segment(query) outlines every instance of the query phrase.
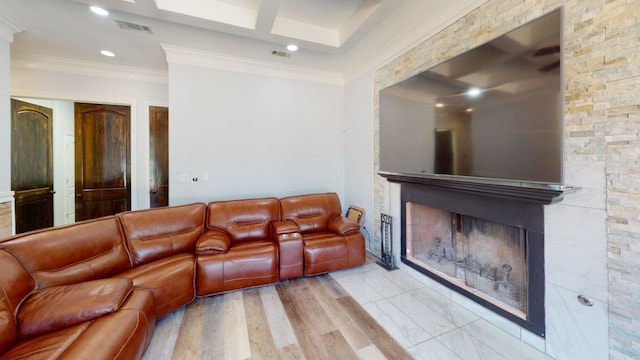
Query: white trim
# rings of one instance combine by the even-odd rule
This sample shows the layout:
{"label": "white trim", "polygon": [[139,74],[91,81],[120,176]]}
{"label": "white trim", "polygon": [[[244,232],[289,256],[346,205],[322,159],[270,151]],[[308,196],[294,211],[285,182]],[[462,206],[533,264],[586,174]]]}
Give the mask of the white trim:
{"label": "white trim", "polygon": [[12,191],[7,191],[5,192],[0,192],[0,203],[4,203],[6,202],[13,201],[14,199],[14,192]]}
{"label": "white trim", "polygon": [[38,55],[14,55],[11,59],[11,67],[14,69],[21,69],[35,71],[45,71],[78,75],[82,75],[114,79],[133,80],[151,83],[168,84],[168,75],[167,71],[153,70],[141,68],[115,65],[72,59]]}
{"label": "white trim", "polygon": [[342,73],[296,66],[277,64],[259,60],[240,57],[200,50],[182,47],[166,44],[160,44],[167,56],[167,62],[215,69],[246,73],[290,79],[307,81],[337,85],[344,85],[344,78]]}
{"label": "white trim", "polygon": [[0,16],[0,37],[6,40],[12,44],[14,38],[14,34],[25,30],[25,28],[11,20],[1,15]]}
{"label": "white trim", "polygon": [[4,203],[9,202],[11,203],[11,221],[12,235],[16,235],[15,210],[15,203],[14,192],[12,191],[8,191],[6,192],[0,192],[0,203]]}

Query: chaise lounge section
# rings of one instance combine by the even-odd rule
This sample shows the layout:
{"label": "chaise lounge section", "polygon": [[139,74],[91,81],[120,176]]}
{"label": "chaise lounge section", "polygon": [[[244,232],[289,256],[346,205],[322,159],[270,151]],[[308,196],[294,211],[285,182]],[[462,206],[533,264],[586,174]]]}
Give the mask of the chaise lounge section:
{"label": "chaise lounge section", "polygon": [[358,225],[341,216],[340,202],[336,193],[295,196],[283,199],[271,198],[221,201],[126,212],[113,216],[22,234],[0,241],[0,359],[140,359],[153,336],[156,320],[189,303],[197,296],[206,296],[238,289],[275,283],[280,280],[313,275],[363,264],[365,260],[364,238]]}

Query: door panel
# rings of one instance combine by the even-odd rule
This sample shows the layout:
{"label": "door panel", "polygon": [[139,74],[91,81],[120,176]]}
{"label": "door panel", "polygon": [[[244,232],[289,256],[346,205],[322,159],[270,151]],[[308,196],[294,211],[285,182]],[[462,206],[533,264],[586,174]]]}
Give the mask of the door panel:
{"label": "door panel", "polygon": [[75,103],[75,127],[76,141],[75,145],[76,209],[76,220],[80,221],[113,214],[124,211],[130,210],[130,108],[126,106]]}
{"label": "door panel", "polygon": [[19,233],[53,226],[53,192],[52,109],[12,99],[11,103],[12,111],[12,140],[11,150],[12,162],[11,175],[12,189],[15,193],[16,219],[16,232]]}
{"label": "door panel", "polygon": [[150,207],[155,207],[168,206],[169,185],[168,170],[168,108],[164,107],[149,107],[150,135]]}

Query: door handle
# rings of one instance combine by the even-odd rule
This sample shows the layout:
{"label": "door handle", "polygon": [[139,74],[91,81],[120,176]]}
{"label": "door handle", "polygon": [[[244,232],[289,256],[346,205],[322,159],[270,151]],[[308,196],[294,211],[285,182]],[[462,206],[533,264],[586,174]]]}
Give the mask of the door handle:
{"label": "door handle", "polygon": [[76,197],[77,198],[81,198],[82,196],[83,195],[79,193],[75,195]]}
{"label": "door handle", "polygon": [[54,194],[57,192],[52,190],[48,192],[50,192],[50,194]]}
{"label": "door handle", "polygon": [[157,190],[151,190],[150,193],[152,194],[156,194],[157,192]]}

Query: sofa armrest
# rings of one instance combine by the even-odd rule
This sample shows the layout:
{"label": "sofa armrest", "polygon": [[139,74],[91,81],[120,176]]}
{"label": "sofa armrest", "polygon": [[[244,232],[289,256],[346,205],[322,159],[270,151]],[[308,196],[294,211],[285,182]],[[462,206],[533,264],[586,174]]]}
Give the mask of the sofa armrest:
{"label": "sofa armrest", "polygon": [[225,231],[219,230],[206,230],[202,236],[199,239],[196,245],[196,254],[201,255],[208,255],[225,253],[230,249],[231,239]]}
{"label": "sofa armrest", "polygon": [[345,217],[339,216],[335,216],[328,221],[328,227],[329,231],[336,233],[343,236],[351,233],[355,233],[360,231],[360,226],[356,223],[352,221]]}
{"label": "sofa armrest", "polygon": [[94,319],[117,311],[133,290],[133,284],[130,279],[118,278],[109,278],[105,279],[95,280],[68,285],[50,287],[37,291],[29,297],[20,307],[17,314],[20,338],[29,338]]}
{"label": "sofa armrest", "polygon": [[294,221],[290,220],[283,220],[279,221],[272,221],[271,226],[272,238],[276,238],[279,235],[286,234],[299,233],[300,231],[299,227]]}

